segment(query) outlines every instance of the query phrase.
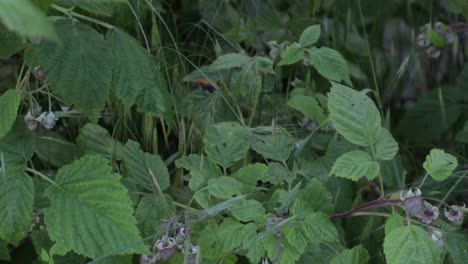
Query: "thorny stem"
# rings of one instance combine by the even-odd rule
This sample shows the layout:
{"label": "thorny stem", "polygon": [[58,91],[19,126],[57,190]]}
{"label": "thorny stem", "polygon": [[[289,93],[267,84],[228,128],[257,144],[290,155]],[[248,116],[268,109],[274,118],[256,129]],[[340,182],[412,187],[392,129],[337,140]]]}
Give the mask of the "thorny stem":
{"label": "thorny stem", "polygon": [[335,220],[352,216],[359,212],[369,209],[381,207],[394,206],[399,205],[401,204],[401,200],[397,199],[386,199],[382,198],[364,204],[351,210],[341,213],[330,216],[330,220]]}

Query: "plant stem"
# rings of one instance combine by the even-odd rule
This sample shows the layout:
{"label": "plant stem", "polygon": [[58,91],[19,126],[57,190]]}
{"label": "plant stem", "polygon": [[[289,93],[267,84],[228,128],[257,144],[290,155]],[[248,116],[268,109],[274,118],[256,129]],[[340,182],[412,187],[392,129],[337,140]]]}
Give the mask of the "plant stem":
{"label": "plant stem", "polygon": [[55,186],[59,185],[49,177],[34,169],[30,168],[26,168],[25,170],[34,174],[38,176]]}
{"label": "plant stem", "polygon": [[430,173],[426,173],[418,188],[421,189],[427,178],[429,174]]}
{"label": "plant stem", "polygon": [[330,216],[330,220],[335,220],[352,216],[357,213],[364,210],[381,207],[394,206],[401,204],[401,200],[397,199],[387,199],[381,198],[364,204],[351,210],[341,213]]}
{"label": "plant stem", "polygon": [[[381,171],[379,169],[379,178],[380,192],[380,196],[382,199],[385,195],[384,187],[383,178]],[[374,147],[371,143],[370,146],[372,154],[372,157],[374,162],[378,162],[376,156],[375,149],[374,151]]]}
{"label": "plant stem", "polygon": [[108,23],[89,17],[75,12],[57,5],[56,4],[52,4],[51,7],[56,10],[64,14],[88,21],[93,23],[104,27],[109,29],[113,29],[115,27],[114,26]]}

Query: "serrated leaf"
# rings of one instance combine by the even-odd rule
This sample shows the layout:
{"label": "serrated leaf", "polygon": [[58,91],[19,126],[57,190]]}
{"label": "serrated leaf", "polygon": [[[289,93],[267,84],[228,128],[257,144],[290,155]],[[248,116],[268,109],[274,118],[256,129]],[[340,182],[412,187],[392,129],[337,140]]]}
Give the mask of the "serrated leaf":
{"label": "serrated leaf", "polygon": [[98,155],[111,159],[115,157],[117,159],[122,159],[124,146],[120,142],[112,138],[108,131],[104,128],[100,126],[88,122],[85,126],[80,129],[80,132],[77,138],[77,143],[83,153],[87,154]]}
{"label": "serrated leaf", "polygon": [[237,179],[239,181],[245,184],[246,187],[249,187],[254,188],[257,184],[257,182],[263,179],[268,169],[268,166],[264,164],[260,163],[253,163],[255,164],[250,164],[240,169],[234,174],[231,176]]}
{"label": "serrated leaf", "polygon": [[0,153],[3,153],[5,163],[7,167],[12,166],[24,164],[33,156],[35,148],[35,138],[33,133],[27,130],[24,121],[22,117],[18,117],[9,132],[0,141]]}
{"label": "serrated leaf", "polygon": [[294,143],[294,139],[290,135],[286,133],[260,134],[252,133],[250,139],[252,149],[266,158],[284,162],[288,159],[292,151]]}
{"label": "serrated leaf", "polygon": [[8,243],[7,243],[4,241],[0,241],[0,260],[10,262],[11,260],[10,255],[10,251],[8,247]]}
{"label": "serrated leaf", "polygon": [[197,245],[200,246],[201,250],[203,253],[203,259],[216,260],[222,257],[223,253],[223,245],[220,241],[218,234],[218,225],[209,221],[205,226],[205,227],[200,233],[200,235],[197,241]]}
{"label": "serrated leaf", "polygon": [[278,65],[280,66],[285,65],[290,65],[295,63],[303,59],[304,55],[304,48],[298,43],[294,43],[288,47],[284,52],[282,58],[279,63]]}
{"label": "serrated leaf", "polygon": [[137,110],[141,112],[146,112],[157,115],[165,111],[165,99],[161,90],[166,89],[166,84],[164,79],[160,72],[156,69],[156,65],[148,52],[133,38],[123,31],[114,29],[107,34],[107,39],[114,55],[114,63],[112,79],[113,86],[116,92],[117,97],[125,104],[129,107],[137,103]]}
{"label": "serrated leaf", "polygon": [[348,249],[341,252],[331,260],[331,264],[364,264],[369,263],[369,254],[365,248],[361,245],[360,245],[350,249]]}
{"label": "serrated leaf", "polygon": [[333,198],[321,181],[314,177],[308,184],[307,186],[299,191],[290,209],[291,212],[295,215],[307,215],[312,213],[317,212],[331,213],[334,209],[333,202]]}
{"label": "serrated leaf", "polygon": [[25,174],[22,166],[7,168],[4,172],[0,168],[0,236],[2,240],[15,245],[25,236],[30,227],[32,219],[34,198],[34,188],[32,178]]}
{"label": "serrated leaf", "polygon": [[244,187],[242,183],[231,177],[223,176],[218,178],[209,180],[208,183],[208,190],[210,194],[216,197],[223,199],[230,199],[237,195],[241,195],[244,190]]}
{"label": "serrated leaf", "polygon": [[0,1],[0,20],[6,27],[12,31],[18,32],[21,35],[33,38],[46,38],[58,42],[59,39],[51,23],[41,11],[41,10],[28,1],[26,0],[17,0],[13,1]]}
{"label": "serrated leaf", "polygon": [[163,194],[164,195],[152,196],[146,196],[141,199],[138,205],[135,213],[135,217],[137,220],[139,229],[143,236],[148,236],[156,233],[163,228],[163,219],[169,219],[174,216],[176,211],[170,196]]}
{"label": "serrated leaf", "polygon": [[384,252],[388,264],[401,264],[405,263],[424,264],[439,263],[439,251],[436,247],[436,245],[430,238],[427,232],[420,227],[413,225],[409,226],[405,226],[396,228],[385,237],[384,242]]}
{"label": "serrated leaf", "polygon": [[[291,245],[286,241],[282,240],[281,243],[281,253],[278,259],[278,263],[285,264],[295,264],[300,257],[302,253],[298,251]],[[267,253],[267,255],[270,259],[274,259],[278,252],[278,240],[279,238],[275,235],[269,235],[264,238],[261,241],[262,244]]]}
{"label": "serrated leaf", "polygon": [[385,224],[385,235],[389,235],[394,229],[404,226],[404,223],[402,217],[394,213],[387,219],[387,220]]}
{"label": "serrated leaf", "polygon": [[258,263],[263,255],[265,251],[262,244],[260,239],[258,239],[257,228],[256,224],[254,223],[249,223],[244,226],[243,233],[244,240],[243,241],[243,248],[248,251],[246,255],[252,263]]}
{"label": "serrated leaf", "polygon": [[243,232],[244,225],[238,221],[232,218],[225,218],[221,225],[219,226],[218,233],[219,241],[223,244],[222,251],[223,253],[227,253],[240,246],[243,240]]}
{"label": "serrated leaf", "polygon": [[284,235],[287,241],[293,246],[302,254],[304,251],[308,243],[314,241],[329,242],[337,240],[338,236],[338,232],[332,223],[326,215],[322,213],[313,213],[306,216],[302,220],[294,221],[286,225],[283,229]]}
{"label": "serrated leaf", "polygon": [[51,239],[66,250],[72,250],[80,254],[93,258],[116,253],[122,255],[135,253],[148,254],[149,252],[142,242],[133,215],[133,205],[127,194],[127,190],[120,182],[120,175],[112,173],[107,159],[97,156],[88,155],[69,165],[64,166],[59,170],[55,179],[56,184],[48,188],[45,194],[50,200],[51,204],[49,208],[45,209],[45,219]]}
{"label": "serrated leaf", "polygon": [[321,31],[320,26],[321,25],[314,25],[307,27],[302,33],[299,39],[299,43],[304,47],[306,47],[313,44],[319,40]]}
{"label": "serrated leaf", "polygon": [[450,263],[459,264],[464,264],[468,258],[468,237],[462,228],[462,230],[458,229],[452,225],[443,222],[441,226],[442,232],[445,251],[446,249],[449,254],[449,257],[452,262]]}
{"label": "serrated leaf", "polygon": [[36,154],[43,160],[57,167],[61,167],[72,162],[79,157],[79,151],[78,147],[74,144],[68,141],[61,135],[55,132],[49,131],[41,131],[36,137]]}
{"label": "serrated leaf", "polygon": [[250,62],[251,58],[242,54],[238,53],[228,53],[230,54],[225,54],[219,57],[210,65],[210,69],[213,70],[223,70],[232,68],[239,67]]}
{"label": "serrated leaf", "polygon": [[209,179],[216,178],[222,175],[220,168],[213,162],[204,156],[193,154],[178,159],[175,163],[178,168],[183,168],[190,172],[189,187],[194,191],[196,191],[203,187]]}
{"label": "serrated leaf", "polygon": [[229,206],[229,211],[234,217],[240,221],[245,222],[254,221],[265,214],[265,210],[261,203],[256,200],[251,200],[243,199],[238,202],[230,207]]}
{"label": "serrated leaf", "polygon": [[345,59],[336,50],[326,47],[322,47],[318,49],[313,49],[309,50],[310,56],[310,60],[313,65],[320,75],[332,81],[338,82],[343,81],[347,84],[351,84],[348,66]]}
{"label": "serrated leaf", "polygon": [[382,160],[392,160],[398,151],[398,144],[388,130],[384,128],[381,128],[381,130],[380,135],[375,144],[375,146],[376,158]]}
{"label": "serrated leaf", "polygon": [[424,161],[423,166],[427,173],[429,173],[432,178],[438,181],[442,181],[448,178],[458,166],[458,162],[456,158],[450,154],[446,153],[442,150],[438,149],[432,149],[430,153],[426,158],[425,163]]}
{"label": "serrated leaf", "polygon": [[340,134],[352,143],[362,146],[368,146],[377,141],[381,133],[381,117],[379,112],[373,101],[368,96],[361,92],[356,91],[348,87],[332,82],[332,86],[331,91],[328,95],[328,106],[331,120],[332,120],[335,127]]}
{"label": "serrated leaf", "polygon": [[291,182],[295,179],[295,175],[294,175],[283,165],[279,163],[275,162],[272,162],[268,164],[268,170],[265,177],[265,181],[267,181],[275,185],[283,184],[285,182]]}
{"label": "serrated leaf", "polygon": [[19,94],[16,90],[9,89],[3,93],[0,97],[0,139],[2,139],[10,130],[16,118],[18,109],[20,102],[21,98]]}
{"label": "serrated leaf", "polygon": [[139,186],[147,190],[154,191],[152,177],[154,176],[159,187],[159,191],[163,191],[169,187],[169,173],[163,161],[159,155],[155,154],[146,153],[141,150],[139,145],[136,141],[129,140],[125,146],[123,159],[129,175]]}
{"label": "serrated leaf", "polygon": [[346,153],[339,157],[335,162],[332,168],[331,174],[356,181],[364,177],[371,180],[378,176],[380,168],[379,164],[377,162],[373,161],[371,156],[366,152],[359,150],[355,150]]}
{"label": "serrated leaf", "polygon": [[24,48],[26,43],[15,33],[8,31],[5,29],[0,25],[0,43],[3,43],[0,47],[0,58],[6,58],[16,53]]}
{"label": "serrated leaf", "polygon": [[322,123],[326,118],[324,111],[319,105],[317,99],[311,96],[299,95],[295,95],[288,100],[288,106],[289,106],[303,113],[305,117],[309,118],[310,119],[319,123]]}
{"label": "serrated leaf", "polygon": [[249,132],[247,128],[236,123],[232,122],[223,122],[211,126],[207,128],[203,141],[205,146],[205,151],[210,159],[225,168],[232,166],[237,161],[241,160],[245,155],[249,149],[249,144],[248,140]]}
{"label": "serrated leaf", "polygon": [[40,65],[44,70],[53,91],[64,99],[65,103],[69,105],[75,105],[77,109],[93,120],[98,120],[105,105],[105,100],[108,95],[111,86],[113,57],[108,45],[103,36],[88,25],[66,19],[59,19],[54,24],[64,45],[59,45],[54,43],[43,41],[38,46],[39,51],[38,55]]}

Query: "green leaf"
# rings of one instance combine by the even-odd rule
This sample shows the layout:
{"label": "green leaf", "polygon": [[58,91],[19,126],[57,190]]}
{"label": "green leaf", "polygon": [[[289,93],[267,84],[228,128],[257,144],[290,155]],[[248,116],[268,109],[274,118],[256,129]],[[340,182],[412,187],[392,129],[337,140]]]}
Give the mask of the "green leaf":
{"label": "green leaf", "polygon": [[266,158],[279,161],[286,161],[289,157],[294,145],[294,140],[289,134],[276,132],[272,134],[262,134],[252,133],[250,139],[252,149]]}
{"label": "green leaf", "polygon": [[107,159],[97,156],[88,155],[69,165],[64,166],[59,170],[55,179],[57,183],[46,190],[46,196],[51,200],[51,206],[45,210],[45,219],[51,239],[66,250],[71,250],[88,257],[95,258],[116,252],[121,255],[136,253],[148,254],[149,252],[142,242],[133,215],[132,203],[127,194],[127,190],[120,182],[120,175],[112,173]]}
{"label": "green leaf", "polygon": [[3,93],[0,97],[0,139],[2,139],[10,130],[16,118],[19,105],[20,105],[21,98],[19,94],[16,90],[9,89]]}
{"label": "green leaf", "polygon": [[368,146],[376,142],[381,134],[381,119],[379,111],[371,99],[362,92],[356,91],[348,87],[332,82],[332,86],[331,91],[328,95],[328,105],[330,113],[330,117],[335,127],[340,134],[352,143],[362,146]]}
{"label": "green leaf", "polygon": [[430,238],[426,231],[420,227],[413,225],[409,226],[405,226],[396,228],[385,237],[384,244],[384,252],[388,264],[401,264],[405,263],[422,264],[434,264],[439,263],[439,251],[436,246],[436,245]]}
{"label": "green leaf", "polygon": [[222,224],[219,226],[218,233],[219,240],[223,246],[222,251],[223,253],[227,253],[240,246],[243,240],[243,232],[244,225],[238,221],[232,218],[225,218]]}
{"label": "green leaf", "polygon": [[268,164],[268,170],[265,179],[265,181],[267,181],[274,185],[277,185],[282,184],[285,182],[290,182],[290,183],[295,179],[295,175],[288,170],[285,166],[279,163],[275,162],[272,162]]}
{"label": "green leaf", "polygon": [[[300,258],[301,254],[296,248],[291,245],[283,239],[281,242],[281,253],[279,256],[277,263],[286,264],[295,264],[298,259]],[[269,235],[261,240],[263,246],[267,252],[267,256],[271,259],[274,259],[278,252],[278,240],[279,238],[275,235]]]}
{"label": "green leaf", "polygon": [[334,209],[333,202],[333,198],[321,181],[314,177],[308,184],[307,186],[299,191],[291,207],[290,211],[295,215],[305,215],[317,212],[331,213]]}
{"label": "green leaf", "polygon": [[200,233],[200,235],[197,241],[197,245],[200,246],[201,250],[203,253],[203,258],[211,260],[217,260],[222,257],[223,253],[223,245],[220,241],[218,234],[218,226],[212,222],[208,222],[205,227]]}
{"label": "green leaf", "polygon": [[230,53],[221,56],[216,59],[210,66],[211,71],[212,70],[223,70],[232,68],[239,67],[250,62],[251,58],[242,54],[238,53]]}
{"label": "green leaf", "polygon": [[128,171],[129,177],[135,180],[138,185],[148,190],[153,191],[154,189],[152,181],[152,176],[154,176],[160,191],[163,191],[169,187],[169,173],[163,161],[159,155],[155,154],[146,153],[141,150],[139,145],[136,141],[129,140],[125,147],[123,159],[126,167]]}
{"label": "green leaf", "polygon": [[8,243],[7,243],[4,241],[0,241],[0,260],[10,262],[11,260],[10,255],[10,251],[8,247]]}
{"label": "green leaf", "polygon": [[365,248],[361,245],[360,245],[350,249],[348,249],[341,252],[331,260],[331,264],[364,264],[369,263],[369,254]]}
{"label": "green leaf", "polygon": [[381,130],[380,135],[375,144],[375,146],[376,158],[382,160],[390,160],[394,158],[398,151],[398,144],[388,130],[384,128],[381,128]]}
{"label": "green leaf", "polygon": [[205,151],[210,159],[225,168],[232,166],[237,161],[241,160],[245,155],[249,149],[249,145],[248,140],[249,132],[247,128],[236,123],[232,122],[223,122],[210,126],[206,131],[203,141],[205,145]]}
{"label": "green leaf", "polygon": [[278,65],[280,66],[285,65],[290,65],[295,63],[303,59],[304,55],[304,48],[298,43],[294,43],[288,47],[284,52],[281,60]]}
{"label": "green leaf", "polygon": [[356,181],[364,177],[371,180],[378,176],[380,167],[378,163],[372,160],[372,157],[366,152],[359,150],[354,150],[356,151],[351,151],[344,154],[337,159],[332,168],[331,173],[337,176],[342,177]]}
{"label": "green leaf", "polygon": [[306,47],[315,43],[319,40],[321,32],[321,30],[320,25],[314,25],[307,27],[302,33],[299,39],[299,43],[304,47]]}
{"label": "green leaf", "polygon": [[149,53],[133,38],[126,33],[120,30],[111,30],[107,36],[107,40],[114,55],[114,63],[112,79],[113,86],[116,92],[117,97],[126,105],[129,107],[137,103],[137,110],[141,112],[146,112],[157,115],[165,111],[165,100],[162,90],[166,88],[166,83],[161,73],[157,70],[153,59]]}
{"label": "green leaf", "polygon": [[210,194],[216,197],[223,199],[230,199],[237,195],[241,195],[244,190],[244,187],[242,183],[231,177],[223,176],[218,178],[209,180],[208,183],[208,189]]}
{"label": "green leaf", "polygon": [[385,235],[387,236],[396,228],[404,226],[404,223],[402,217],[394,213],[387,219],[387,220],[385,224]]}
{"label": "green leaf", "polygon": [[295,95],[288,100],[288,106],[289,106],[303,113],[305,117],[309,118],[310,119],[319,123],[322,123],[326,118],[324,111],[319,105],[317,99],[311,96],[299,95]]}
{"label": "green leaf", "polygon": [[0,170],[0,237],[5,241],[12,244],[17,245],[26,234],[30,227],[32,219],[34,198],[34,188],[32,178],[25,174],[22,167],[11,167],[4,171]]}
{"label": "green leaf", "polygon": [[5,29],[0,25],[0,43],[3,43],[0,47],[0,58],[6,58],[18,52],[24,48],[26,43],[15,33],[8,31]]}
{"label": "green leaf", "polygon": [[222,175],[222,173],[218,166],[213,162],[204,156],[200,156],[195,154],[190,154],[190,155],[183,157],[179,159],[175,162],[177,168],[183,168],[190,172],[189,187],[194,191],[196,191],[203,187],[209,179],[216,178]]}
{"label": "green leaf", "polygon": [[456,158],[450,154],[446,153],[442,150],[438,149],[432,149],[430,153],[426,158],[425,163],[424,161],[423,166],[427,173],[429,173],[432,178],[438,181],[442,181],[448,178],[458,166],[458,162]]}
{"label": "green leaf", "polygon": [[14,1],[0,1],[0,20],[6,27],[12,31],[18,32],[21,35],[33,38],[44,38],[55,41],[60,41],[51,23],[45,15],[35,6],[27,0],[16,0]]}
{"label": "green leaf", "polygon": [[141,199],[137,207],[136,211],[135,216],[138,222],[138,226],[143,236],[148,236],[156,233],[164,228],[162,220],[165,219],[169,219],[174,216],[176,211],[171,198],[169,195],[163,194],[165,195],[151,196],[146,196]]}
{"label": "green leaf", "polygon": [[465,122],[463,129],[456,134],[455,141],[458,142],[466,144],[468,144],[468,122]]}
{"label": "green leaf", "polygon": [[303,220],[295,221],[286,225],[283,230],[286,240],[300,252],[303,253],[308,243],[314,241],[329,242],[334,241],[338,239],[338,233],[336,229],[332,223],[326,215],[322,213],[313,213],[306,216]]}
{"label": "green leaf", "polygon": [[240,221],[245,222],[254,221],[261,217],[265,214],[265,210],[261,203],[256,200],[251,200],[243,199],[238,202],[230,207],[229,206],[229,211],[234,217]]}
{"label": "green leaf", "polygon": [[449,257],[452,262],[449,263],[460,264],[464,264],[468,258],[468,237],[462,228],[462,230],[458,229],[452,225],[448,224],[444,222],[441,226],[443,237],[444,247],[447,251],[449,253]]}
{"label": "green leaf", "polygon": [[239,181],[245,184],[246,187],[249,187],[254,188],[257,184],[257,182],[263,179],[264,179],[266,173],[268,169],[268,166],[264,164],[260,163],[253,163],[255,164],[250,164],[240,169],[234,174],[231,176],[237,179]]}
{"label": "green leaf", "polygon": [[39,62],[41,67],[43,67],[52,89],[56,93],[63,98],[66,104],[75,106],[79,110],[94,121],[98,120],[105,105],[105,100],[108,95],[111,86],[113,57],[107,42],[103,38],[101,34],[85,24],[65,19],[60,19],[55,22],[55,26],[61,38],[63,45],[59,45],[54,43],[43,41],[39,44]]}
{"label": "green leaf", "polygon": [[7,167],[9,166],[22,165],[26,163],[33,156],[35,148],[35,138],[33,133],[26,128],[23,117],[18,117],[14,123],[13,126],[7,134],[7,135],[0,140],[0,152],[3,153],[5,163]]}
{"label": "green leaf", "polygon": [[80,129],[79,137],[78,135],[77,139],[77,143],[83,153],[87,154],[98,155],[111,159],[114,158],[121,159],[123,155],[123,151],[124,147],[119,141],[113,139],[107,130],[101,126],[90,123],[88,123]]}
{"label": "green leaf", "polygon": [[349,70],[346,61],[336,50],[325,47],[322,47],[318,49],[310,49],[310,58],[311,62],[318,72],[321,75],[329,80],[338,82],[343,81],[348,84],[352,84],[349,75]]}
{"label": "green leaf", "polygon": [[253,223],[249,223],[244,226],[243,233],[244,240],[243,241],[243,248],[248,251],[246,255],[252,263],[258,263],[263,255],[265,251],[262,244],[260,239],[258,237],[257,230],[257,226]]}
{"label": "green leaf", "polygon": [[36,154],[43,160],[48,162],[54,166],[61,167],[67,164],[71,163],[79,157],[79,151],[78,147],[74,144],[66,140],[64,137],[57,133],[52,131],[41,131],[36,138]]}

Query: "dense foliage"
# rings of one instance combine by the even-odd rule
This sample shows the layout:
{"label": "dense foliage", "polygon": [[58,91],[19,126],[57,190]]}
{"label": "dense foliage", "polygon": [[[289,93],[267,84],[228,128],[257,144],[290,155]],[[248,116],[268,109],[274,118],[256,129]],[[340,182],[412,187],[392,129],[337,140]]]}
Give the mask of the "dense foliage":
{"label": "dense foliage", "polygon": [[468,95],[468,0],[397,0],[391,1],[349,0],[197,0],[0,0],[0,262],[11,263],[330,263],[468,263],[468,240],[464,218],[467,197]]}

